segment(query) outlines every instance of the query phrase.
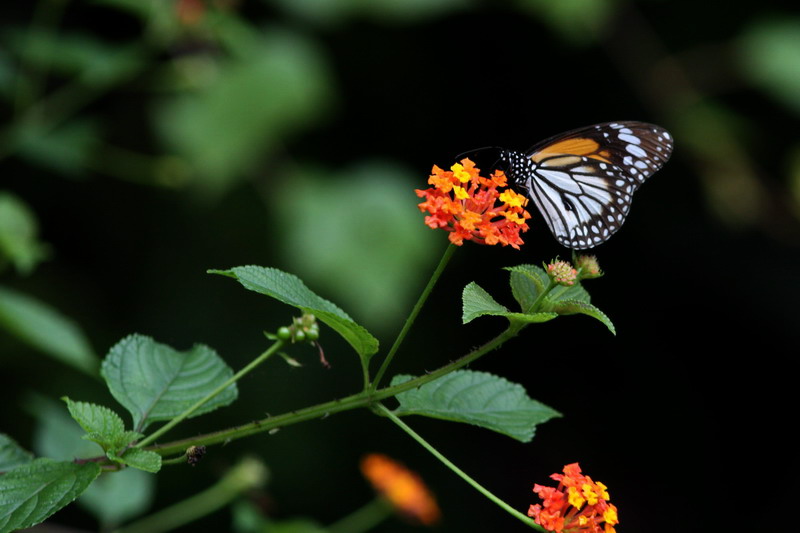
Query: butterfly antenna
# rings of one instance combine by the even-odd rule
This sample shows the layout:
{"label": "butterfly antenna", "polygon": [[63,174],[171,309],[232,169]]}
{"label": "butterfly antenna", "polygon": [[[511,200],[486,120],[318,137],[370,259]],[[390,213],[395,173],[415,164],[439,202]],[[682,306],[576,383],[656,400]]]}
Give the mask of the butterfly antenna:
{"label": "butterfly antenna", "polygon": [[469,154],[473,154],[481,151],[488,150],[502,150],[502,148],[494,146],[488,146],[466,151],[456,156],[455,159],[459,161],[465,156]]}

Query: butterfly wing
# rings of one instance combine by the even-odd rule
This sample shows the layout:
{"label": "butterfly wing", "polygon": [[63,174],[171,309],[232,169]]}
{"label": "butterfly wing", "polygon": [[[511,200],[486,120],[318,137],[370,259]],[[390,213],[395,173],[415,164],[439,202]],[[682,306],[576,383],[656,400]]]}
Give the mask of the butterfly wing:
{"label": "butterfly wing", "polygon": [[633,192],[669,159],[673,146],[671,135],[661,127],[641,122],[613,122],[594,125],[561,134],[538,144],[525,154],[510,152],[510,175],[517,185],[525,188],[529,196],[543,215],[551,231],[560,244],[573,249],[591,248],[604,242],[620,228],[629,211]]}

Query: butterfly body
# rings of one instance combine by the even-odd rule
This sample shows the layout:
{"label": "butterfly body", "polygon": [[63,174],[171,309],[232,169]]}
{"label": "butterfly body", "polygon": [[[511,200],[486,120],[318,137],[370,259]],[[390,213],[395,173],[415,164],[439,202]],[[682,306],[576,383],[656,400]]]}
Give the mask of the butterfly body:
{"label": "butterfly body", "polygon": [[557,241],[568,248],[583,249],[594,247],[604,242],[620,228],[630,209],[632,196],[639,186],[668,160],[673,148],[672,136],[661,127],[641,122],[621,121],[594,125],[561,134],[539,143],[525,153],[501,149],[501,158],[508,167],[507,174],[513,184],[530,198],[540,211]]}

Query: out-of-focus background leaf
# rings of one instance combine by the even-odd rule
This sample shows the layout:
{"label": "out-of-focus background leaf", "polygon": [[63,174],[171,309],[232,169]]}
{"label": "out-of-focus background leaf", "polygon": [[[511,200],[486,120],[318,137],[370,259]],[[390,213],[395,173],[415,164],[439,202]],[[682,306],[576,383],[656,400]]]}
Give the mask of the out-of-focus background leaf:
{"label": "out-of-focus background leaf", "polygon": [[[617,336],[586,316],[567,316],[528,328],[523,335],[471,367],[520,383],[531,396],[565,415],[540,427],[529,445],[476,428],[421,419],[409,422],[459,465],[521,511],[536,500],[531,487],[572,461],[609,486],[626,532],[714,531],[731,495],[754,483],[770,483],[771,494],[792,494],[772,474],[796,455],[783,429],[794,417],[790,363],[799,340],[796,302],[800,296],[800,17],[795,10],[765,4],[595,0],[429,1],[305,0],[39,0],[3,3],[0,17],[0,431],[39,455],[70,457],[70,420],[53,430],[61,404],[41,406],[62,396],[118,408],[95,374],[99,357],[134,331],[176,346],[209,345],[236,370],[265,349],[263,332],[289,323],[294,310],[205,271],[255,263],[295,273],[317,294],[336,303],[388,347],[446,245],[446,236],[425,228],[413,190],[425,187],[432,164],[448,167],[459,153],[489,145],[522,150],[559,131],[610,120],[647,120],[668,128],[676,139],[673,160],[638,191],[626,227],[596,251],[606,276],[586,284],[593,301],[615,323]],[[332,524],[374,497],[356,468],[363,453],[382,451],[421,471],[444,508],[440,531],[510,531],[521,526],[454,477],[382,419],[357,411],[210,449],[197,468],[169,466],[155,477],[139,473],[125,502],[108,501],[118,490],[111,486],[58,513],[52,521],[74,528],[112,527],[151,508],[161,509],[213,484],[243,453],[257,454],[273,472],[268,491],[254,492],[242,506],[264,515],[262,522]],[[389,373],[419,375],[463,354],[501,329],[504,318],[486,317],[461,326],[461,292],[473,280],[506,307],[514,307],[503,267],[567,256],[535,214],[522,251],[467,245],[458,251]],[[300,370],[276,361],[241,382],[239,402],[181,425],[174,437],[185,437],[352,394],[360,385],[359,366],[345,342],[323,326],[322,347],[333,368],[326,371],[313,347],[291,350]],[[786,527],[782,513],[762,513],[757,523],[733,516],[731,526],[771,532]],[[226,510],[184,529],[232,530],[235,513]],[[395,518],[378,526],[381,532],[407,531],[412,527]],[[496,163],[494,153],[471,154],[484,170]],[[680,504],[679,520],[664,515]]]}

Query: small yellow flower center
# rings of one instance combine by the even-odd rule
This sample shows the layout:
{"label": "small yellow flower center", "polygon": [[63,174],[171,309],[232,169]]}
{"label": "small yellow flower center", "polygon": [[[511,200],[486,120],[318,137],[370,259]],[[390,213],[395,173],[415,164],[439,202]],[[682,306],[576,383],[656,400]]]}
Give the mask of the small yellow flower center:
{"label": "small yellow flower center", "polygon": [[453,190],[455,198],[460,200],[464,200],[469,198],[470,197],[468,193],[463,187],[457,186],[453,186]]}
{"label": "small yellow flower center", "polygon": [[456,163],[451,166],[451,170],[456,178],[462,183],[466,183],[471,179],[470,175],[464,168],[460,163]]}

